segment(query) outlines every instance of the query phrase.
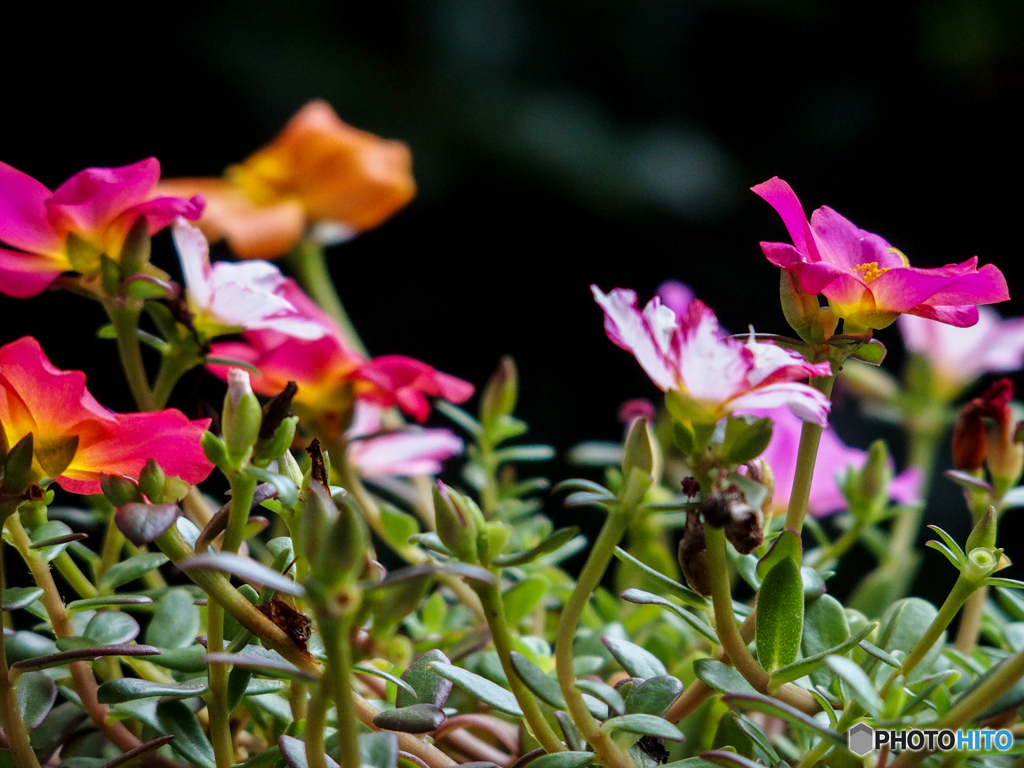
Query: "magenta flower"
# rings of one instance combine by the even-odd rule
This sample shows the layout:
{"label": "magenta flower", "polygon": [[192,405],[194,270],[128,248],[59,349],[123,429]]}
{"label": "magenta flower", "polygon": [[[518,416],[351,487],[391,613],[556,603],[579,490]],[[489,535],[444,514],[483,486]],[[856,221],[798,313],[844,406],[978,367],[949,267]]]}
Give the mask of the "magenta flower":
{"label": "magenta flower", "polygon": [[430,429],[408,426],[399,431],[383,432],[382,409],[365,403],[357,403],[354,412],[352,426],[345,432],[348,440],[347,456],[350,463],[357,468],[363,477],[435,475],[441,470],[443,461],[462,452],[464,442],[449,430],[438,428]]}
{"label": "magenta flower", "polygon": [[[839,488],[837,477],[851,467],[861,470],[867,458],[867,451],[847,446],[830,426],[822,432],[809,495],[808,512],[818,518],[846,509],[848,505]],[[777,513],[784,513],[788,506],[795,475],[802,422],[784,408],[748,410],[753,415],[771,418],[774,423],[771,441],[760,457],[772,468],[775,484],[773,506]],[[917,468],[911,466],[892,479],[889,489],[890,498],[901,504],[912,504],[919,501],[923,475]]]}
{"label": "magenta flower", "polygon": [[829,363],[810,364],[799,355],[771,344],[750,340],[745,342],[724,335],[713,312],[699,300],[692,300],[685,314],[679,317],[655,296],[640,312],[635,291],[616,288],[607,295],[591,285],[595,299],[605,312],[605,331],[612,342],[633,354],[657,387],[667,392],[676,392],[686,404],[696,422],[712,423],[734,411],[786,406],[801,418],[825,426],[831,403],[822,393],[798,380],[831,375]]}
{"label": "magenta flower", "polygon": [[[88,273],[98,271],[101,253],[117,261],[127,234],[140,216],[147,218],[150,234],[160,231],[179,216],[197,220],[203,211],[203,198],[151,197],[161,173],[157,159],[151,158],[134,164],[118,168],[89,168],[75,175],[53,192],[28,175],[0,162],[0,241],[10,248],[0,247],[0,292],[20,299],[42,293],[62,272],[73,271]],[[73,234],[77,239],[74,249],[69,249],[68,236]]]}
{"label": "magenta flower", "polygon": [[809,223],[796,195],[787,183],[776,177],[751,189],[771,204],[783,219],[794,244],[761,242],[762,250],[771,263],[796,275],[802,289],[810,295],[824,294],[834,314],[857,326],[876,329],[886,328],[901,314],[917,315],[960,327],[972,326],[978,319],[977,305],[1006,301],[1009,297],[1006,280],[998,268],[990,264],[977,269],[977,258],[935,269],[913,268],[903,254],[879,236],[860,229],[830,208],[822,207],[813,212]]}
{"label": "magenta flower", "polygon": [[985,373],[1000,373],[1016,371],[1024,367],[1024,318],[1001,319],[995,311],[989,308],[980,308],[978,323],[968,328],[953,327],[922,318],[910,316],[900,316],[899,327],[907,350],[924,358],[929,364],[937,394],[950,400],[959,392]]}
{"label": "magenta flower", "polygon": [[303,339],[317,339],[329,332],[322,324],[304,316],[285,298],[287,280],[276,266],[266,261],[252,260],[239,263],[221,261],[211,265],[209,258],[209,245],[201,230],[180,219],[173,226],[174,241],[179,254],[186,284],[186,298],[196,328],[206,338],[250,330],[264,329]]}

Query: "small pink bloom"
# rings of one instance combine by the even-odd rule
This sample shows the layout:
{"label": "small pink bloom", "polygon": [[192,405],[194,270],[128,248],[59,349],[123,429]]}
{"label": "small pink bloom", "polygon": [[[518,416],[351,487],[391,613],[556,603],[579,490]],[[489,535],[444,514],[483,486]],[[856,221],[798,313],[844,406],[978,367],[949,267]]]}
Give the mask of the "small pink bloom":
{"label": "small pink bloom", "polygon": [[907,350],[926,359],[931,369],[940,396],[951,397],[985,373],[1002,373],[1020,370],[1024,365],[1024,317],[1002,320],[994,310],[984,307],[979,309],[978,323],[968,328],[953,327],[927,319],[906,315],[900,317],[899,327]]}
{"label": "small pink bloom", "polygon": [[[0,161],[0,241],[10,248],[0,248],[0,292],[20,298],[38,295],[64,271],[98,271],[100,253],[118,261],[127,234],[140,216],[147,218],[150,234],[155,234],[181,215],[195,221],[203,211],[203,198],[151,197],[161,173],[157,159],[151,158],[134,164],[118,168],[92,168],[81,171],[52,192],[36,180]],[[68,234],[73,234],[91,250],[90,254],[69,253]]]}
{"label": "small pink bloom", "polygon": [[825,426],[831,404],[822,393],[798,381],[805,378],[832,375],[829,363],[810,364],[799,355],[769,343],[745,342],[723,335],[714,313],[699,300],[694,300],[679,318],[655,296],[640,312],[635,292],[617,288],[607,295],[592,285],[595,299],[605,312],[605,330],[610,340],[633,354],[655,384],[664,391],[676,391],[686,398],[701,421],[713,422],[734,411],[769,407],[786,406],[803,419]]}
{"label": "small pink bloom", "polygon": [[[213,344],[213,355],[250,363],[260,371],[260,376],[252,379],[253,391],[269,395],[277,394],[291,381],[296,381],[298,389],[294,402],[308,412],[329,420],[344,421],[352,405],[353,398],[384,407],[397,406],[421,422],[428,416],[430,408],[428,397],[440,397],[455,403],[464,402],[473,394],[473,386],[467,382],[439,371],[426,364],[408,357],[389,355],[366,360],[347,346],[337,325],[291,280],[287,278],[277,293],[292,305],[302,317],[323,327],[327,333],[317,339],[301,340],[272,329],[247,331],[243,341]],[[226,376],[223,366],[209,366],[217,376]]]}
{"label": "small pink bloom", "polygon": [[694,293],[688,286],[681,282],[673,280],[668,280],[659,285],[655,292],[662,303],[674,312],[677,317],[682,316],[696,297]]}
{"label": "small pink bloom", "polygon": [[304,317],[284,296],[286,280],[277,267],[267,261],[253,260],[240,263],[224,262],[210,263],[208,243],[201,230],[180,219],[173,226],[174,241],[181,261],[187,289],[187,301],[197,329],[206,337],[264,329],[303,339],[315,339],[326,335],[327,330],[321,323]]}
{"label": "small pink bloom", "polygon": [[[847,504],[839,488],[837,477],[850,467],[863,468],[868,452],[845,445],[833,428],[827,428],[822,433],[808,503],[808,511],[817,518],[847,509]],[[771,441],[761,457],[771,467],[775,482],[773,505],[777,512],[784,513],[788,506],[795,474],[802,423],[785,408],[748,410],[753,415],[772,418],[774,425]],[[919,501],[923,476],[917,468],[911,467],[898,474],[890,483],[890,498],[902,504],[912,504]]]}
{"label": "small pink bloom", "polygon": [[771,204],[783,220],[794,244],[761,242],[762,250],[771,263],[796,275],[803,290],[810,295],[825,294],[834,313],[856,325],[876,329],[887,327],[901,314],[912,314],[960,327],[972,326],[978,319],[977,305],[1006,301],[1009,297],[1005,277],[993,264],[977,268],[977,258],[935,269],[913,268],[903,254],[879,236],[860,229],[830,208],[822,207],[813,212],[809,222],[805,217],[801,204],[790,186],[776,177],[751,189]]}
{"label": "small pink bloom", "polygon": [[463,451],[463,441],[447,429],[424,429],[410,426],[395,432],[382,432],[381,408],[359,402],[355,408],[353,423],[346,433],[348,440],[348,459],[359,471],[362,477],[436,475],[441,469],[443,461]]}
{"label": "small pink bloom", "polygon": [[80,494],[100,494],[100,474],[115,474],[136,477],[150,458],[156,459],[168,476],[175,475],[192,484],[203,481],[214,468],[204,455],[200,442],[210,420],[189,421],[181,412],[171,409],[153,413],[115,414],[101,406],[86,389],[85,376],[81,371],[62,371],[52,365],[34,338],[25,337],[0,348],[0,428],[4,429],[8,443],[12,446],[31,432],[35,451],[35,468],[41,477],[52,477],[67,491]]}

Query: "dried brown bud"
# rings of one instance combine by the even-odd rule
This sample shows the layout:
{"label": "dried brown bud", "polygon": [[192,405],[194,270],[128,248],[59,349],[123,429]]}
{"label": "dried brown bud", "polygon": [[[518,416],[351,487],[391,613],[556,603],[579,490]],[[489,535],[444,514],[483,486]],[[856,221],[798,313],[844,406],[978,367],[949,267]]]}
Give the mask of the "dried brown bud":
{"label": "dried brown bud", "polygon": [[964,471],[976,471],[983,466],[988,450],[987,430],[984,421],[985,409],[979,398],[971,401],[964,405],[959,414],[953,430],[952,443],[953,462],[956,469]]}
{"label": "dried brown bud", "polygon": [[689,587],[700,594],[707,596],[711,595],[711,589],[704,531],[704,525],[701,521],[699,515],[692,511],[687,516],[684,532],[678,548],[678,559],[684,576]]}
{"label": "dried brown bud", "polygon": [[730,514],[725,526],[726,537],[740,554],[745,555],[750,553],[763,543],[764,538],[763,531],[764,516],[762,510],[754,507],[745,503],[733,503],[730,508]]}

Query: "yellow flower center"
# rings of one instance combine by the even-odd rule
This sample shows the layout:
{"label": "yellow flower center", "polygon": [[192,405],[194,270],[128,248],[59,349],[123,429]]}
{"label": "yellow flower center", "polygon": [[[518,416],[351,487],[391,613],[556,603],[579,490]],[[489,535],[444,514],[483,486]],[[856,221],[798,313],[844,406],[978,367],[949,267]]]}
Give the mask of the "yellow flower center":
{"label": "yellow flower center", "polygon": [[892,268],[880,268],[877,262],[858,264],[857,266],[850,269],[869,285],[876,279],[890,270]]}

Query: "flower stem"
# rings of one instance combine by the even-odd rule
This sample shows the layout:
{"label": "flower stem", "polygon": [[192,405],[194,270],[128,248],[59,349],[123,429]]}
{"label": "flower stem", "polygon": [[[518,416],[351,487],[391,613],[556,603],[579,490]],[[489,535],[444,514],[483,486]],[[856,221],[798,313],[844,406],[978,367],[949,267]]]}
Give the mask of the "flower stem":
{"label": "flower stem", "polygon": [[557,736],[544,716],[536,699],[517,674],[511,662],[511,653],[513,649],[512,634],[504,611],[499,584],[491,584],[477,583],[474,587],[481,600],[494,645],[511,689],[524,714],[525,719],[535,738],[548,753],[565,751],[565,747]]}
{"label": "flower stem", "polygon": [[[909,442],[908,465],[918,468],[922,474],[922,485],[920,491],[922,499],[927,498],[943,430],[941,426],[936,426],[935,419],[931,419],[924,425],[910,425],[908,437]],[[890,536],[890,559],[902,561],[915,548],[924,512],[924,505],[917,507],[907,507],[894,521]]]}
{"label": "flower stem", "polygon": [[[28,734],[20,714],[15,687],[11,683],[10,672],[6,656],[5,645],[0,638],[0,720],[7,743],[14,757],[15,765],[19,768],[39,768],[39,762],[31,747]],[[3,542],[0,540],[0,573],[4,573],[3,554]]]}
{"label": "flower stem", "polygon": [[938,613],[924,633],[904,660],[901,670],[902,675],[906,679],[939,639],[970,595],[977,590],[977,585],[960,575]]}
{"label": "flower stem", "polygon": [[310,699],[303,737],[308,768],[327,768],[324,733],[327,711],[330,705],[331,700],[329,684],[326,678],[322,678],[316,695]]}
{"label": "flower stem", "polygon": [[337,324],[345,340],[351,349],[364,357],[368,357],[368,352],[363,344],[342,303],[332,280],[323,245],[312,238],[305,238],[299,244],[287,257],[287,262],[298,283]]}
{"label": "flower stem", "polygon": [[359,606],[355,601],[337,616],[318,616],[318,623],[327,656],[324,679],[335,703],[338,746],[338,762],[342,768],[359,768],[360,762],[357,722],[351,681],[353,660],[350,639],[352,612]]}
{"label": "flower stem", "polygon": [[152,394],[156,410],[165,407],[176,384],[184,374],[203,362],[200,358],[180,355],[175,349],[163,356],[153,385]]}
{"label": "flower stem", "polygon": [[[805,420],[802,427],[797,458],[797,464],[786,519],[785,528],[801,532],[809,498],[811,484],[823,427]],[[830,398],[835,379],[835,375],[810,379],[809,384]]]}
{"label": "flower stem", "polygon": [[597,539],[561,614],[557,632],[556,657],[557,677],[574,723],[584,737],[593,747],[608,768],[635,768],[633,760],[601,729],[600,725],[589,711],[579,689],[574,686],[575,680],[573,643],[579,621],[590,597],[598,587],[613,556],[615,548],[629,526],[629,511],[617,505],[611,508]]}
{"label": "flower stem", "polygon": [[138,334],[138,325],[142,307],[141,302],[131,299],[114,299],[105,300],[104,305],[115,331],[118,351],[122,367],[137,407],[142,411],[154,411],[156,407],[143,362]]}
{"label": "flower stem", "polygon": [[252,507],[254,495],[258,480],[254,477],[244,472],[232,473],[230,478],[231,494],[231,503],[228,520],[222,543],[222,551],[229,552],[237,552],[244,538],[245,529]]}
{"label": "flower stem", "polygon": [[970,654],[978,640],[984,611],[984,607],[988,593],[988,586],[982,586],[969,596],[964,606],[955,640],[955,646],[957,650],[966,655]]}
{"label": "flower stem", "polygon": [[54,565],[75,592],[82,598],[92,598],[98,596],[99,592],[74,561],[65,551],[60,553],[54,560]]}
{"label": "flower stem", "polygon": [[[209,714],[209,724],[211,740],[214,751],[217,768],[227,768],[234,763],[234,749],[230,726],[230,716],[227,689],[228,685],[229,665],[210,662],[208,669],[209,692],[205,698]],[[224,647],[224,610],[214,599],[207,604],[207,648],[210,653],[221,653]]]}

